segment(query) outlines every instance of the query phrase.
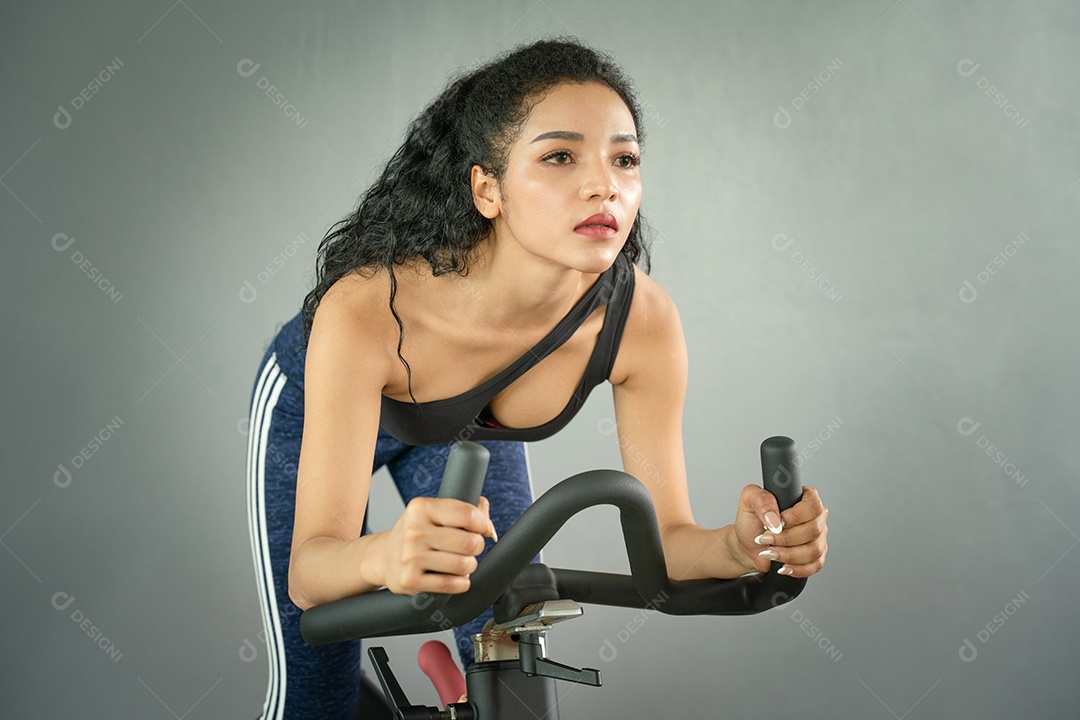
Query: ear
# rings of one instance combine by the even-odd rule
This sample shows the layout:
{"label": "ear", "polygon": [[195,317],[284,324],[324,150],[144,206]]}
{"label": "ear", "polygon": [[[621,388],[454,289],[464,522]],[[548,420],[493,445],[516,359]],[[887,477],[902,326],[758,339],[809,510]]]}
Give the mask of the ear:
{"label": "ear", "polygon": [[489,219],[493,219],[501,213],[501,196],[496,178],[488,174],[478,165],[473,165],[470,180],[474,205],[483,216]]}

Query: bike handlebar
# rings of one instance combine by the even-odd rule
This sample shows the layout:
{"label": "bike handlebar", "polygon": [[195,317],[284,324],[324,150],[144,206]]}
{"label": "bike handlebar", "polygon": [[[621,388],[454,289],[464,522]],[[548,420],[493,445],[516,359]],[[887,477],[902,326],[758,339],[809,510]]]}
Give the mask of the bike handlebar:
{"label": "bike handlebar", "polygon": [[[584,603],[652,609],[671,615],[737,615],[758,613],[789,601],[801,592],[807,580],[776,574],[781,564],[774,561],[768,573],[746,575],[732,579],[671,580],[668,575],[652,499],[644,485],[630,474],[614,470],[591,470],[565,479],[539,497],[481,560],[465,593],[402,595],[383,589],[313,607],[301,614],[300,629],[305,642],[312,645],[363,638],[435,632],[458,626],[476,617],[496,601],[568,519],[588,507],[603,504],[618,506],[631,575],[624,575],[551,568],[559,597]],[[798,502],[802,494],[793,440],[778,435],[761,443],[763,486],[775,495],[781,512]],[[477,503],[486,470],[488,450],[475,442],[460,441],[452,447],[439,497],[455,497]]]}

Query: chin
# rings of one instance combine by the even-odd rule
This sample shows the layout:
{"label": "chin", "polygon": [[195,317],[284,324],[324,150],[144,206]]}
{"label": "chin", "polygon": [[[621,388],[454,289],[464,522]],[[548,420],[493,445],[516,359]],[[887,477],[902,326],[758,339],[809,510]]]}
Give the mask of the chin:
{"label": "chin", "polygon": [[614,262],[625,243],[606,242],[589,247],[582,254],[581,267],[576,268],[583,272],[600,273],[608,269]]}
{"label": "chin", "polygon": [[621,242],[616,238],[609,240],[590,240],[586,242],[582,242],[579,235],[574,235],[572,243],[560,249],[559,253],[552,253],[548,247],[548,252],[537,252],[538,256],[545,257],[550,261],[585,274],[599,274],[609,269],[614,263],[619,253],[625,244],[625,240]]}

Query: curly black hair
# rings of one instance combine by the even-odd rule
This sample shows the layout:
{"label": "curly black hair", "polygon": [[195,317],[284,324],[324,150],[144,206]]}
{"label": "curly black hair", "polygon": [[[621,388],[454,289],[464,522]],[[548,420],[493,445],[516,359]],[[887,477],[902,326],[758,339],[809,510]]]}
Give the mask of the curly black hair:
{"label": "curly black hair", "polygon": [[[553,37],[512,48],[475,70],[455,73],[448,81],[442,93],[409,122],[403,142],[362,197],[356,210],[334,225],[320,243],[316,265],[316,286],[303,300],[304,344],[306,348],[318,302],[335,282],[352,271],[367,277],[386,267],[390,281],[389,307],[399,326],[398,356],[407,371],[411,398],[411,369],[401,354],[404,328],[394,306],[397,285],[392,267],[422,256],[436,276],[454,271],[463,276],[468,273],[470,253],[491,230],[492,224],[474,206],[470,181],[471,167],[476,164],[498,181],[502,179],[511,145],[515,142],[532,108],[555,86],[564,82],[601,82],[620,95],[632,116],[640,146],[644,141],[641,111],[630,79],[607,53],[590,48],[575,38]],[[647,226],[639,211],[622,251],[636,264],[641,258],[645,272],[650,270],[649,248],[643,236]]]}

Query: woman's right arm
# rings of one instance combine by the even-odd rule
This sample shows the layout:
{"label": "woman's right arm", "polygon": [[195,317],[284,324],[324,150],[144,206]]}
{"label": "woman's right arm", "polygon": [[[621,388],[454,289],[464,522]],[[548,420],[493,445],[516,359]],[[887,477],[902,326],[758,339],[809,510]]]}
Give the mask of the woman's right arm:
{"label": "woman's right arm", "polygon": [[453,499],[416,498],[410,502],[392,529],[360,537],[370,484],[381,409],[381,394],[390,376],[392,357],[387,344],[386,329],[373,319],[372,302],[387,302],[371,283],[339,282],[323,296],[314,319],[305,359],[304,424],[298,469],[295,514],[289,573],[289,598],[302,609],[387,586],[396,593],[411,594],[422,592],[459,593],[468,589],[468,574],[474,570],[490,526],[485,498],[479,508]]}

